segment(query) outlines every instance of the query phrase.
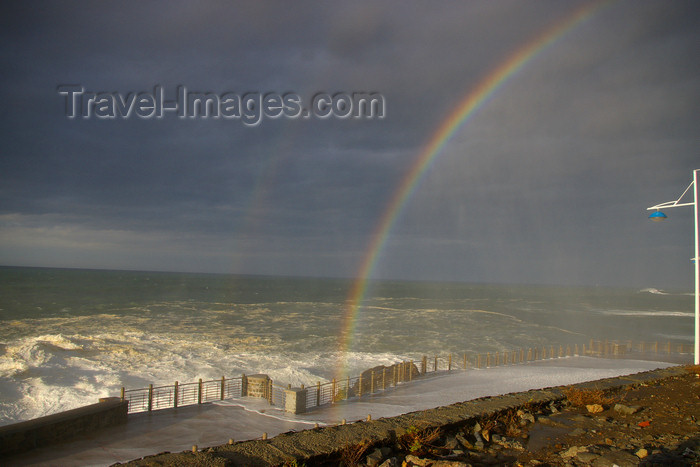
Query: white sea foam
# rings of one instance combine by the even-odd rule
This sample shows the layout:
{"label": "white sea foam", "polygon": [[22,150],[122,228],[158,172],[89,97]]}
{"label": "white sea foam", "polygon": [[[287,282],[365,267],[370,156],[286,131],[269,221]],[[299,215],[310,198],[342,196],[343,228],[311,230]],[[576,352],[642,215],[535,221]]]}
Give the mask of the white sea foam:
{"label": "white sea foam", "polygon": [[[20,338],[5,345],[4,353],[0,357],[0,386],[4,395],[0,406],[0,424],[42,416],[96,402],[99,397],[118,395],[121,387],[140,388],[152,383],[158,385],[186,382],[218,379],[222,376],[236,377],[241,374],[266,373],[274,380],[298,386],[328,381],[341,360],[340,353],[313,351],[309,352],[277,351],[273,352],[256,336],[229,339],[229,341],[212,343],[212,339],[203,339],[197,334],[157,334],[132,330],[123,333],[113,329],[102,332],[91,333],[83,327],[78,334],[44,334],[40,336]],[[398,356],[388,353],[349,352],[344,360],[350,372],[358,372],[377,365],[394,363]]]}

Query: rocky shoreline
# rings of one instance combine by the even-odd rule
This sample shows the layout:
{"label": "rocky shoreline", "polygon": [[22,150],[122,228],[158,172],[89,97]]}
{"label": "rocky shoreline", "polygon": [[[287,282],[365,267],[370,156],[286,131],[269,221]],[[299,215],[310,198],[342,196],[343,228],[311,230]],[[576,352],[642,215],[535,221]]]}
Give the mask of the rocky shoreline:
{"label": "rocky shoreline", "polygon": [[360,421],[336,426],[283,434],[268,440],[255,440],[181,453],[164,453],[129,462],[129,466],[185,465],[216,466],[261,465],[318,466],[342,465],[448,467],[495,465],[521,466],[538,465],[575,466],[700,465],[700,367],[678,367],[573,385],[479,399],[386,419]]}

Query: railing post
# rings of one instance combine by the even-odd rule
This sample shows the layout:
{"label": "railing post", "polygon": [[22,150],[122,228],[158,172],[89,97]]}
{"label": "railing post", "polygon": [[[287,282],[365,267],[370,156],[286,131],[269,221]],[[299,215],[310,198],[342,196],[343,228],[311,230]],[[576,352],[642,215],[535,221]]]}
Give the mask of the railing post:
{"label": "railing post", "polygon": [[372,370],[371,373],[370,390],[370,394],[373,394],[375,390],[375,370]]}
{"label": "railing post", "polygon": [[125,387],[122,387],[121,390],[121,396],[120,396],[122,403],[125,399]]}
{"label": "railing post", "polygon": [[247,397],[248,393],[248,385],[247,376],[243,373],[241,376],[241,397]]}
{"label": "railing post", "polygon": [[270,405],[274,405],[273,390],[273,382],[270,378],[269,383],[268,397],[269,403]]}
{"label": "railing post", "polygon": [[358,397],[362,397],[362,374],[360,374],[358,381]]}
{"label": "railing post", "polygon": [[434,358],[434,372],[437,372],[438,368],[438,358],[437,354]]}
{"label": "railing post", "polygon": [[350,378],[348,375],[346,378],[346,395],[345,399],[348,400],[350,395]]}
{"label": "railing post", "polygon": [[490,352],[487,352],[486,359],[486,367],[490,367]]}
{"label": "railing post", "polygon": [[382,389],[385,390],[386,390],[386,367],[383,367],[382,370]]}
{"label": "railing post", "polygon": [[153,384],[149,384],[148,393],[148,410],[149,412],[152,411],[153,401]]}
{"label": "railing post", "polygon": [[320,406],[320,394],[321,390],[320,388],[321,384],[320,381],[317,381],[317,385],[316,402],[316,406]]}
{"label": "railing post", "polygon": [[202,404],[202,393],[203,383],[201,377],[198,381],[198,404]]}
{"label": "railing post", "polygon": [[481,367],[481,354],[477,354],[477,369],[480,369]]}
{"label": "railing post", "polygon": [[413,376],[412,369],[414,365],[412,360],[410,360],[408,365],[409,381],[412,381]]}
{"label": "railing post", "polygon": [[223,400],[224,400],[225,396],[225,376],[222,376],[221,383],[221,390],[220,399]]}
{"label": "railing post", "polygon": [[174,408],[177,408],[178,406],[179,386],[178,381],[175,381],[174,386]]}
{"label": "railing post", "polygon": [[448,371],[451,371],[452,361],[452,354],[449,354],[448,361]]}
{"label": "railing post", "polygon": [[466,370],[467,368],[467,356],[466,352],[463,356],[463,369]]}
{"label": "railing post", "polygon": [[427,356],[423,356],[422,359],[421,368],[421,372],[424,376],[426,374],[427,370]]}
{"label": "railing post", "polygon": [[392,379],[393,385],[395,388],[397,384],[397,365],[394,365],[393,368],[393,375]]}

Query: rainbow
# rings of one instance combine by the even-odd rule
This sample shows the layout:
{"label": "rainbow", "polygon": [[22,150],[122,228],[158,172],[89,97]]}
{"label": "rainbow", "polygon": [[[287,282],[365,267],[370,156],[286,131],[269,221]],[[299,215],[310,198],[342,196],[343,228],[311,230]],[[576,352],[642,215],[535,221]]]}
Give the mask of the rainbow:
{"label": "rainbow", "polygon": [[605,4],[610,1],[599,1],[584,5],[518,49],[480,81],[477,86],[470,90],[432,135],[417,157],[411,168],[391,197],[388,204],[373,233],[372,238],[346,302],[340,337],[340,360],[336,369],[336,380],[342,380],[347,374],[345,356],[351,347],[355,324],[367,289],[368,282],[393,225],[422,176],[456,131],[460,129],[507,81],[530,61],[567,32],[588,19]]}

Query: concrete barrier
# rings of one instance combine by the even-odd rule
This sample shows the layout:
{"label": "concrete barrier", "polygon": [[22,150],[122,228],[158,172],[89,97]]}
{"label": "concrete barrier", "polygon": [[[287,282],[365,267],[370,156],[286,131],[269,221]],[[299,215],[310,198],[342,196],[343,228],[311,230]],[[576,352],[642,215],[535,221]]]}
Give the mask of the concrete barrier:
{"label": "concrete barrier", "polygon": [[18,453],[64,441],[107,427],[125,423],[127,420],[128,402],[117,398],[100,399],[99,403],[27,421],[0,427],[0,456]]}

